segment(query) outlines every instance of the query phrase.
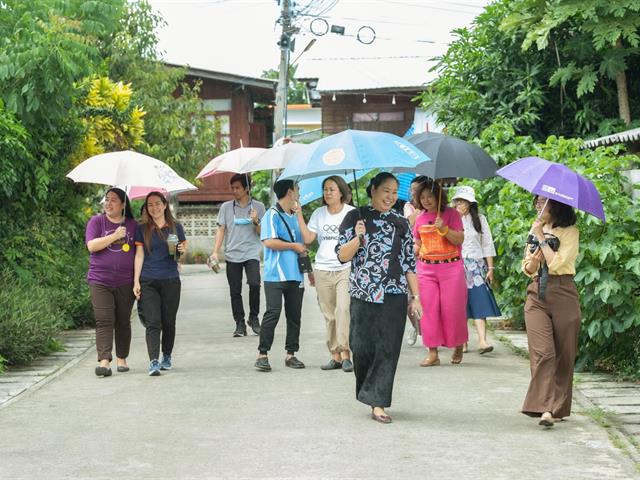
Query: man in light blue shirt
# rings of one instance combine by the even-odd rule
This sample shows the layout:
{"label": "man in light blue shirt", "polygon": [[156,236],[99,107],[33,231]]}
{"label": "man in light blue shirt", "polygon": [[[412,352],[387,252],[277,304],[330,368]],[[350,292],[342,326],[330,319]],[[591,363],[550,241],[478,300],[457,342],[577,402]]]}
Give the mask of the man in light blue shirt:
{"label": "man in light blue shirt", "polygon": [[275,328],[279,320],[282,307],[283,297],[287,327],[285,348],[287,352],[285,363],[287,367],[299,369],[305,367],[304,363],[298,360],[294,355],[299,349],[300,322],[302,303],[304,292],[304,278],[298,264],[298,256],[307,254],[302,238],[296,214],[299,196],[297,187],[292,180],[282,180],[275,183],[273,189],[278,200],[275,206],[267,210],[261,222],[261,238],[264,248],[264,287],[266,303],[266,311],[263,317],[260,333],[259,355],[255,364],[256,369],[263,371],[271,371],[267,355],[273,343]]}

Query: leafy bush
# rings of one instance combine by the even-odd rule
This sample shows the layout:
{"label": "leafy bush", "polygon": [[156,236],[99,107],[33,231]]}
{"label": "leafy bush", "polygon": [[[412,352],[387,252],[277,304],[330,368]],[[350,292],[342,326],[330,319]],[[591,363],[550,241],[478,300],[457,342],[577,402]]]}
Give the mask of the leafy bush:
{"label": "leafy bush", "polygon": [[56,295],[52,294],[51,290],[35,281],[25,281],[15,277],[12,272],[5,270],[0,275],[3,287],[0,291],[0,355],[1,363],[6,360],[9,364],[27,363],[39,355],[47,351],[47,346],[54,343],[54,336],[64,324],[64,311],[58,307]]}
{"label": "leafy bush", "polygon": [[[626,190],[629,184],[621,171],[636,162],[638,157],[620,155],[620,147],[602,147],[595,150],[582,150],[582,140],[569,140],[552,136],[544,143],[536,143],[529,137],[516,136],[512,127],[506,123],[496,123],[484,131],[479,142],[500,164],[504,165],[522,157],[533,155],[564,164],[593,181],[601,194],[607,219],[606,224],[587,214],[579,214],[580,250],[575,278],[581,299],[583,323],[580,338],[580,366],[612,368],[640,377],[640,289],[640,206],[632,201]],[[523,326],[523,310],[527,280],[520,268],[527,234],[535,217],[531,194],[512,183],[499,178],[481,182],[470,182],[477,190],[481,204],[491,224],[498,254],[496,293],[504,313],[518,326]]]}
{"label": "leafy bush", "polygon": [[8,221],[2,223],[6,226],[4,248],[0,254],[7,266],[14,272],[13,276],[26,283],[35,283],[49,290],[51,298],[55,299],[56,310],[63,313],[65,320],[62,325],[67,328],[92,323],[92,316],[88,288],[85,278],[88,264],[88,254],[84,244],[84,232],[82,224],[77,219],[73,222],[63,215],[44,211],[36,211],[31,217],[19,223]]}

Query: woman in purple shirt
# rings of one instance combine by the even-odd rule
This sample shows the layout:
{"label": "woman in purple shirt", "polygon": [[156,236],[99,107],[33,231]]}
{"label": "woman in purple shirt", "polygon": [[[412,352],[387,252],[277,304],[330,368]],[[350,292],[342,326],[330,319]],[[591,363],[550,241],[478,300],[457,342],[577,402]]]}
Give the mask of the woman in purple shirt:
{"label": "woman in purple shirt", "polygon": [[104,213],[93,216],[86,225],[85,241],[90,254],[90,263],[87,275],[96,322],[96,344],[99,364],[95,369],[95,375],[105,377],[111,375],[112,348],[115,333],[115,341],[118,373],[130,370],[127,364],[131,340],[131,311],[134,303],[133,286],[133,277],[135,253],[134,242],[137,224],[133,217],[128,199],[124,191],[118,188],[112,187],[106,192],[104,204]]}

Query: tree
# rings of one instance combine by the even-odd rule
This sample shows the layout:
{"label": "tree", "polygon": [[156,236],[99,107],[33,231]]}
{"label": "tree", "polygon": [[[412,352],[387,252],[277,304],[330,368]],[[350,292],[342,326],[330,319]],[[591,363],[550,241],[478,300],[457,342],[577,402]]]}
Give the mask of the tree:
{"label": "tree", "polygon": [[143,143],[144,130],[143,111],[136,105],[132,105],[131,99],[132,93],[130,84],[116,83],[105,77],[94,77],[84,81],[79,88],[86,93],[80,101],[79,109],[82,116],[82,122],[86,132],[83,140],[79,147],[72,155],[72,163],[77,164],[91,156],[109,151],[125,150],[133,148]]}
{"label": "tree", "polygon": [[[295,73],[298,66],[290,66],[288,74],[287,97],[287,104],[308,104],[306,85],[302,82],[297,81],[295,78]],[[263,78],[275,80],[279,80],[279,73],[277,69],[270,69],[263,72],[261,76]]]}
{"label": "tree", "polygon": [[0,5],[0,97],[4,100],[7,111],[12,112],[29,133],[29,157],[25,159],[24,177],[19,180],[28,187],[12,206],[25,209],[29,203],[65,204],[72,187],[62,173],[70,170],[69,156],[82,138],[83,128],[75,107],[78,94],[77,83],[103,68],[100,52],[103,45],[108,44],[115,34],[125,0],[90,1],[76,0],[40,0],[28,2],[17,0],[5,0]]}
{"label": "tree", "polygon": [[[552,47],[558,54],[558,68],[551,78],[551,85],[560,83],[563,88],[571,81],[576,83],[576,94],[578,99],[587,93],[593,93],[598,81],[615,80],[616,84],[619,116],[627,126],[631,121],[631,113],[626,72],[628,58],[637,54],[640,43],[640,2],[635,0],[554,0],[518,0],[514,6],[515,12],[504,19],[501,27],[507,31],[527,32],[521,46],[523,50],[527,50],[535,43],[539,51]],[[589,56],[567,55],[573,53],[580,53],[572,50],[574,45],[590,52]],[[571,32],[571,37],[563,36],[563,31]],[[551,39],[552,34],[558,34],[559,40]],[[566,65],[561,65],[563,59]],[[587,47],[588,42],[592,48]]]}
{"label": "tree", "polygon": [[[571,136],[604,135],[624,127],[624,123],[618,119],[616,91],[605,78],[598,77],[593,89],[582,90],[570,89],[568,84],[559,81],[558,72],[561,67],[584,65],[589,62],[595,64],[598,54],[589,36],[576,34],[575,26],[570,21],[553,30],[548,47],[541,50],[531,48],[521,49],[529,30],[514,20],[525,0],[499,0],[489,6],[475,19],[472,28],[456,30],[457,38],[435,66],[439,76],[420,97],[424,107],[434,111],[452,134],[467,138],[475,137],[497,119],[505,120],[514,127],[516,133],[529,135],[543,142],[551,134]],[[640,88],[640,54],[630,48],[626,57],[628,89],[634,91]],[[630,98],[630,107],[633,112],[640,107],[640,98]]]}
{"label": "tree", "polygon": [[223,152],[226,147],[220,136],[221,124],[215,117],[215,112],[205,109],[199,96],[200,84],[190,84],[185,80],[186,69],[167,66],[159,61],[157,30],[162,26],[164,21],[151,7],[145,0],[128,3],[120,24],[121,28],[112,44],[104,51],[109,67],[109,76],[114,79],[130,83],[133,89],[132,101],[145,111],[145,142],[138,148],[142,152],[166,162],[180,174],[192,180],[209,159]]}

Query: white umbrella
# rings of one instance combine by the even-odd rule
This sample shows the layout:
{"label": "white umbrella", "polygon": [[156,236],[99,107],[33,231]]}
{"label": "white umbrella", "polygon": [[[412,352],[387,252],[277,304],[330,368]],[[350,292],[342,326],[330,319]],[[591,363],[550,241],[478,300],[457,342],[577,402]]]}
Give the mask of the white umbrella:
{"label": "white umbrella", "polygon": [[238,172],[241,173],[248,173],[256,171],[266,170],[283,169],[292,161],[296,158],[305,158],[305,153],[310,153],[310,145],[290,142],[286,144],[267,149],[262,153],[244,164]]}
{"label": "white umbrella", "polygon": [[203,178],[217,173],[228,172],[240,173],[243,165],[255,157],[266,151],[264,148],[246,147],[240,147],[220,155],[211,160],[200,172],[197,176],[197,178]]}
{"label": "white umbrella", "polygon": [[93,183],[109,185],[124,185],[128,187],[151,187],[169,192],[196,190],[197,188],[179,175],[167,165],[161,161],[146,155],[128,150],[96,155],[82,162],[66,175],[76,183]]}

